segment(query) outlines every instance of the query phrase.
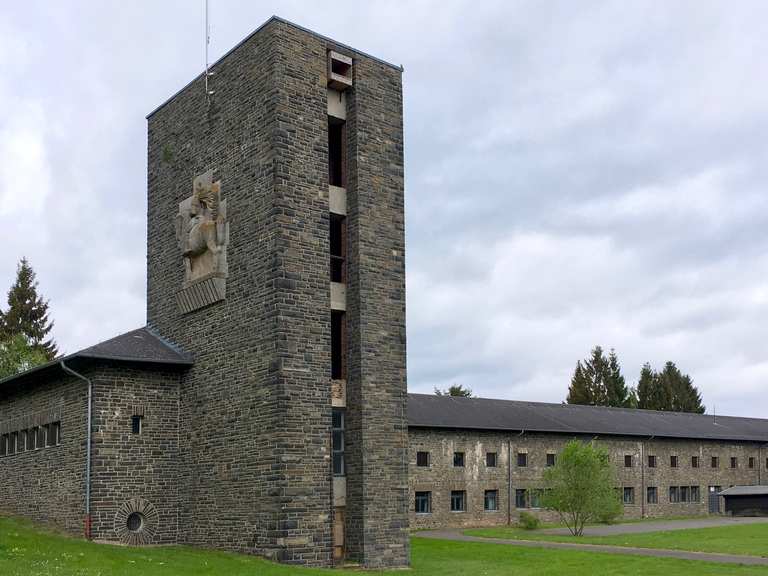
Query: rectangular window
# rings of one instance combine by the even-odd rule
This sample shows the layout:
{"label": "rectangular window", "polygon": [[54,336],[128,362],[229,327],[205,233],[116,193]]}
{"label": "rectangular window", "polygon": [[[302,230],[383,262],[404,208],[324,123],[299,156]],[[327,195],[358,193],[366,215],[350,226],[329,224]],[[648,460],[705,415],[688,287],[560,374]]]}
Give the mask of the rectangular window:
{"label": "rectangular window", "polygon": [[553,453],[547,453],[546,458],[546,465],[547,467],[551,467],[555,466],[556,460],[556,455]]}
{"label": "rectangular window", "polygon": [[133,415],[131,419],[131,430],[132,434],[138,435],[142,433],[142,423],[143,417],[139,415]]}
{"label": "rectangular window", "polygon": [[331,378],[337,380],[346,378],[346,319],[344,311],[331,310]]}
{"label": "rectangular window", "polygon": [[691,486],[690,489],[690,501],[692,502],[696,502],[696,503],[700,502],[700,490],[699,486]]}
{"label": "rectangular window", "polygon": [[346,134],[345,125],[344,121],[329,116],[328,121],[328,149],[329,171],[329,184],[334,186],[341,187],[345,186]]}
{"label": "rectangular window", "polygon": [[23,430],[19,432],[18,447],[18,452],[22,452],[26,451],[27,447],[26,445],[27,441],[27,430]]}
{"label": "rectangular window", "polygon": [[719,468],[719,457],[715,456],[712,456],[711,459],[711,468]]}
{"label": "rectangular window", "polygon": [[543,494],[543,490],[539,489],[530,490],[530,508],[541,508],[541,502]]}
{"label": "rectangular window", "polygon": [[517,466],[520,467],[527,467],[527,453],[523,452],[519,452],[517,455]]}
{"label": "rectangular window", "polygon": [[654,455],[649,455],[648,458],[648,467],[651,468],[655,468],[656,466],[656,456]]}
{"label": "rectangular window", "polygon": [[38,440],[39,432],[38,427],[34,427],[29,430],[28,439],[29,446],[29,450],[36,450],[38,447]]}
{"label": "rectangular window", "polygon": [[679,500],[684,503],[689,501],[688,494],[689,496],[689,490],[687,486],[680,486],[679,489]]}
{"label": "rectangular window", "polygon": [[486,490],[484,496],[484,507],[485,511],[498,511],[498,490]]}
{"label": "rectangular window", "polygon": [[634,504],[634,487],[623,487],[623,504]]}
{"label": "rectangular window", "polygon": [[345,460],[344,456],[345,444],[344,429],[345,431],[344,414],[343,410],[337,409],[332,409],[332,458],[333,476],[345,476]]}
{"label": "rectangular window", "polygon": [[755,458],[753,457],[749,457],[748,462],[748,466],[750,469],[754,469],[755,467]]}
{"label": "rectangular window", "polygon": [[629,468],[633,467],[632,466],[632,455],[625,455],[624,458],[624,467]]}
{"label": "rectangular window", "polygon": [[657,487],[647,487],[647,504],[658,504],[658,494]]}
{"label": "rectangular window", "polygon": [[51,433],[50,424],[47,424],[43,426],[45,441],[45,447],[49,447],[53,445],[52,443],[53,437]]}
{"label": "rectangular window", "polygon": [[431,492],[427,491],[423,491],[419,492],[415,492],[415,512],[418,514],[427,514],[431,513]]}
{"label": "rectangular window", "polygon": [[9,448],[7,453],[11,455],[16,453],[16,450],[18,438],[18,432],[14,432],[10,434]]}
{"label": "rectangular window", "polygon": [[451,491],[451,512],[466,512],[466,491]]}
{"label": "rectangular window", "polygon": [[51,445],[56,446],[60,445],[61,440],[60,435],[61,437],[61,427],[60,422],[55,422],[50,425],[50,432],[52,437],[51,440]]}
{"label": "rectangular window", "polygon": [[692,456],[691,460],[691,464],[692,468],[699,468],[699,457],[697,456]]}
{"label": "rectangular window", "polygon": [[677,486],[670,486],[669,489],[669,502],[671,503],[675,503],[679,502],[679,490]]}
{"label": "rectangular window", "polygon": [[46,447],[46,427],[41,425],[38,429],[38,438],[37,445],[38,449]]}
{"label": "rectangular window", "polygon": [[735,457],[731,457],[730,460],[730,468],[732,469],[736,469],[737,467],[737,458]]}
{"label": "rectangular window", "polygon": [[465,457],[464,452],[454,452],[453,463],[454,467],[464,467],[465,465]]}
{"label": "rectangular window", "polygon": [[497,453],[495,452],[487,452],[486,455],[486,466],[489,467],[493,468],[497,467]]}
{"label": "rectangular window", "polygon": [[679,467],[678,466],[678,458],[676,455],[672,455],[671,457],[670,455],[670,467],[675,468]]}
{"label": "rectangular window", "polygon": [[334,214],[330,214],[330,274],[332,282],[342,283],[346,283],[346,217]]}
{"label": "rectangular window", "polygon": [[430,453],[425,451],[417,451],[416,463],[418,467],[429,467],[430,463]]}
{"label": "rectangular window", "polygon": [[0,456],[6,456],[8,453],[8,444],[9,438],[7,434],[3,434],[5,435],[0,436]]}
{"label": "rectangular window", "polygon": [[515,504],[516,508],[528,508],[527,501],[527,491],[524,489],[515,489]]}

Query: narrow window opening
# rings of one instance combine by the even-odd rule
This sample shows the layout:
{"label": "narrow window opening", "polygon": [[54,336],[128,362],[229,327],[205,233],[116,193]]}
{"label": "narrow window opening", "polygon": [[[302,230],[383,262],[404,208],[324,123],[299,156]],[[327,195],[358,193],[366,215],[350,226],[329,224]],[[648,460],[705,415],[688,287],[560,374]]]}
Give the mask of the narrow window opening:
{"label": "narrow window opening", "polygon": [[333,310],[331,313],[331,378],[335,380],[346,379],[346,320],[344,312]]}
{"label": "narrow window opening", "polygon": [[730,468],[734,469],[737,468],[737,458],[735,457],[731,457],[730,460]]}
{"label": "narrow window opening", "polygon": [[697,456],[692,456],[692,458],[691,462],[692,468],[699,468],[699,457]]}
{"label": "narrow window opening", "polygon": [[30,429],[28,437],[29,445],[29,450],[34,450],[38,449],[39,427],[35,427]]}
{"label": "narrow window opening", "polygon": [[711,459],[711,467],[714,468],[719,468],[719,457],[715,456],[712,456]]}
{"label": "narrow window opening", "polygon": [[748,466],[750,469],[754,469],[755,467],[755,458],[753,457],[749,457],[748,462]]}
{"label": "narrow window opening", "polygon": [[346,283],[346,218],[335,214],[331,214],[330,219],[330,273],[332,282],[342,283]]}
{"label": "narrow window opening", "polygon": [[675,468],[679,467],[678,466],[678,458],[676,455],[672,455],[671,457],[670,455],[670,467]]}
{"label": "narrow window opening", "polygon": [[655,468],[656,466],[656,456],[654,455],[649,455],[648,458],[648,467],[651,468]]}
{"label": "narrow window opening", "polygon": [[27,447],[26,445],[27,441],[27,431],[23,429],[20,433],[19,440],[18,452],[22,452],[26,451]]}
{"label": "narrow window opening", "polygon": [[60,445],[61,441],[61,427],[60,422],[55,422],[50,425],[51,437],[51,446],[56,446]]}
{"label": "narrow window opening", "polygon": [[44,436],[44,446],[49,447],[53,445],[52,442],[53,438],[51,432],[51,424],[47,424],[42,427]]}
{"label": "narrow window opening", "polygon": [[328,148],[329,170],[329,184],[334,186],[341,187],[345,187],[346,153],[346,136],[345,123],[338,119],[329,116],[328,121]]}
{"label": "narrow window opening", "polygon": [[632,456],[630,455],[625,455],[624,458],[624,466],[628,468],[631,468],[632,466]]}
{"label": "narrow window opening", "polygon": [[8,453],[8,442],[9,438],[7,434],[0,436],[0,456],[6,456]]}
{"label": "narrow window opening", "polygon": [[344,411],[339,409],[332,410],[332,449],[333,471],[333,476],[345,476],[345,458],[344,454],[345,448],[345,418]]}
{"label": "narrow window opening", "polygon": [[527,467],[527,453],[523,452],[519,452],[517,455],[517,466],[520,467]]}
{"label": "narrow window opening", "polygon": [[132,434],[138,435],[142,433],[143,425],[143,417],[139,415],[133,415],[131,421],[131,428]]}
{"label": "narrow window opening", "polygon": [[18,433],[14,432],[10,434],[10,440],[9,445],[8,454],[11,455],[15,454],[16,452]]}

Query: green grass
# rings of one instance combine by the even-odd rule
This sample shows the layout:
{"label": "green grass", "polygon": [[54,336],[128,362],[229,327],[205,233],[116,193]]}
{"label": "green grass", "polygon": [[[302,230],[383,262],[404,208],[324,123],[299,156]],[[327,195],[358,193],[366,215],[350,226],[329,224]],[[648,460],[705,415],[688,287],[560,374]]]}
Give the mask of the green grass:
{"label": "green grass", "polygon": [[[193,549],[184,547],[132,548],[96,544],[42,531],[23,521],[0,518],[0,574],[4,576],[209,576],[302,576],[344,574],[374,574],[374,572],[312,570],[278,565],[254,557]],[[585,552],[533,549],[481,543],[464,543],[414,538],[412,542],[412,570],[406,573],[415,576],[458,576],[475,575],[490,576],[605,575],[684,576],[688,575],[705,576],[718,574],[751,575],[766,574],[765,568],[716,564],[668,559],[608,555]]]}
{"label": "green grass", "polygon": [[527,531],[515,528],[494,528],[466,530],[466,534],[484,537],[529,540],[540,540],[575,543],[601,544],[647,548],[662,548],[680,550],[761,556],[768,557],[768,523],[759,523],[716,527],[607,536],[590,536],[574,537],[569,535],[563,536],[543,534],[539,531]]}

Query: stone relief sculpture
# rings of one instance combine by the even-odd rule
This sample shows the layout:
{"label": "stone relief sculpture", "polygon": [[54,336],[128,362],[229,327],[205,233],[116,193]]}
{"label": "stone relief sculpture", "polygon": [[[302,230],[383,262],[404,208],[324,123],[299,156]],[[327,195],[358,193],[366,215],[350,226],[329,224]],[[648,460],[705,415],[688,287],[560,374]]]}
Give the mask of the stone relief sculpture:
{"label": "stone relief sculpture", "polygon": [[229,227],[227,219],[227,203],[221,196],[221,186],[219,181],[213,183],[213,169],[194,178],[192,195],[180,203],[176,221],[176,234],[183,260],[185,272],[183,289],[177,294],[177,301],[182,312],[188,312],[225,298],[225,280],[227,276],[227,247],[229,240]]}

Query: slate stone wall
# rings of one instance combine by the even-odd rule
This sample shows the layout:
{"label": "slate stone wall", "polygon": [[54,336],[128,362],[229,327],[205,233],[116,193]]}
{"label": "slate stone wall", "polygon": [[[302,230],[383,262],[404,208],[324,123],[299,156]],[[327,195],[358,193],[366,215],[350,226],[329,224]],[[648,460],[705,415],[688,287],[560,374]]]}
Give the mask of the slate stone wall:
{"label": "slate stone wall", "polygon": [[60,445],[8,456],[0,457],[0,513],[23,517],[52,526],[74,535],[83,535],[85,528],[85,427],[87,388],[83,382],[70,377],[54,379],[28,379],[5,384],[0,390],[0,433],[13,431],[48,423],[53,417],[61,421]]}
{"label": "slate stone wall", "polygon": [[[547,463],[547,452],[559,453],[571,438],[563,435],[549,434],[522,434],[420,429],[413,428],[409,434],[410,522],[412,529],[515,524],[521,511],[531,512],[545,521],[557,520],[556,514],[542,509],[520,508],[515,507],[515,489],[531,490],[544,488],[542,475]],[[629,518],[708,514],[708,486],[750,485],[765,482],[767,475],[765,453],[757,443],[709,442],[663,439],[641,440],[626,437],[598,438],[597,443],[608,450],[615,468],[617,488],[630,487],[634,488],[634,504],[624,505],[624,517]],[[669,502],[669,486],[699,486],[700,498],[698,503]],[[432,495],[432,512],[428,514],[415,514],[415,491],[430,491]],[[467,508],[465,512],[450,512],[451,490],[465,490],[467,495]],[[484,490],[499,490],[499,510],[494,512],[484,511]],[[430,452],[430,467],[417,467],[416,461],[418,451]],[[646,490],[650,485],[657,488],[658,504],[646,503]],[[486,452],[498,452],[498,468],[487,468]],[[453,455],[456,451],[465,453],[465,467],[453,467]],[[527,454],[527,466],[521,467],[516,464],[519,451]],[[710,468],[710,456],[720,456],[720,468]],[[648,455],[656,455],[656,468],[648,468]],[[692,456],[699,456],[699,468],[692,468]],[[678,466],[674,468],[670,465],[672,455],[678,456]],[[730,468],[731,456],[737,457],[737,469]],[[632,467],[624,467],[627,454],[632,457]],[[755,468],[749,468],[749,457],[754,458]],[[579,437],[585,442],[592,437]]]}

